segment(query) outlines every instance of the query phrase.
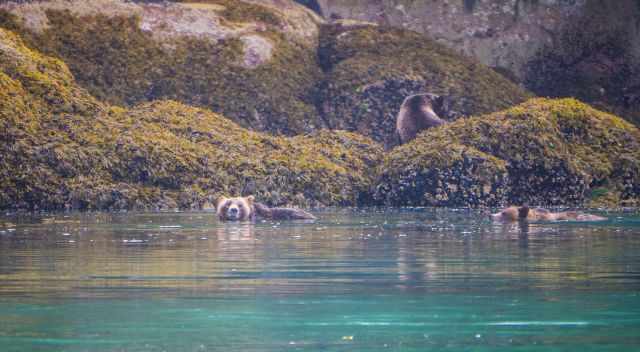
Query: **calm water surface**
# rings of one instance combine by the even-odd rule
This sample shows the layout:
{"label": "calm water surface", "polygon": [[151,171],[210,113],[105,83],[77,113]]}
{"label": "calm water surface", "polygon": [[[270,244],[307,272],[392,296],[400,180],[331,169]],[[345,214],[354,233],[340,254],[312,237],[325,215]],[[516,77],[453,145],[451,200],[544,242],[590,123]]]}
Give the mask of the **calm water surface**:
{"label": "calm water surface", "polygon": [[479,211],[444,209],[366,210],[335,209],[318,212],[319,220],[312,222],[219,223],[211,213],[64,214],[29,216],[5,216],[0,218],[0,351],[582,351],[640,351],[640,213],[608,213],[609,222],[494,225]]}

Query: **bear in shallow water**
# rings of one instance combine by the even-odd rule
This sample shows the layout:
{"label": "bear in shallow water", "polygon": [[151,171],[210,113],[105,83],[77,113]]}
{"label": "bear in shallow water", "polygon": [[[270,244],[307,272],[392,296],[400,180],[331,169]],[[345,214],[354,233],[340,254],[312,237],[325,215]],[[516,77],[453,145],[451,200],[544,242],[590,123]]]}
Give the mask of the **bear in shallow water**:
{"label": "bear in shallow water", "polygon": [[447,123],[435,112],[444,110],[445,101],[444,97],[429,93],[410,95],[404,100],[397,115],[396,124],[396,133],[399,139],[399,143],[404,144],[414,139],[419,132],[429,128],[438,126]]}
{"label": "bear in shallow water", "polygon": [[591,214],[572,211],[559,212],[555,213],[546,209],[538,208],[530,208],[526,206],[516,207],[518,206],[510,206],[497,213],[491,215],[494,220],[506,222],[510,222],[522,220],[531,221],[602,221],[607,220],[607,218]]}
{"label": "bear in shallow water", "polygon": [[220,197],[217,202],[216,209],[218,217],[223,221],[242,221],[253,220],[256,216],[267,219],[282,220],[310,220],[317,219],[313,215],[301,209],[289,208],[271,208],[261,203],[256,202],[252,195],[247,197],[232,197],[234,198]]}

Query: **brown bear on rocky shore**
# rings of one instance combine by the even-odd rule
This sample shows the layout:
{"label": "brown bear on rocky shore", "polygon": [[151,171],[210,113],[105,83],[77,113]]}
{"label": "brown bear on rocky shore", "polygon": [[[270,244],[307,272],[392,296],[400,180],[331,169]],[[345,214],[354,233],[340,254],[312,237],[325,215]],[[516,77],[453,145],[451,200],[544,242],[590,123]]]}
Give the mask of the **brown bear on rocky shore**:
{"label": "brown bear on rocky shore", "polygon": [[310,220],[317,219],[313,215],[301,209],[289,208],[271,208],[261,203],[255,202],[252,195],[247,197],[235,197],[231,198],[223,197],[219,198],[216,205],[216,211],[220,220],[225,221],[241,221],[254,220],[256,216],[267,219],[280,220]]}
{"label": "brown bear on rocky shore", "polygon": [[568,211],[555,213],[546,209],[538,208],[534,208],[532,209],[526,206],[516,207],[518,206],[510,206],[497,213],[491,215],[494,220],[506,222],[511,222],[520,220],[533,221],[605,221],[607,218],[591,214],[572,211]]}
{"label": "brown bear on rocky shore", "polygon": [[399,138],[399,143],[404,144],[415,138],[418,133],[426,129],[444,124],[446,121],[440,118],[436,112],[442,110],[444,102],[444,98],[435,94],[427,93],[410,95],[403,101],[396,119],[396,132]]}

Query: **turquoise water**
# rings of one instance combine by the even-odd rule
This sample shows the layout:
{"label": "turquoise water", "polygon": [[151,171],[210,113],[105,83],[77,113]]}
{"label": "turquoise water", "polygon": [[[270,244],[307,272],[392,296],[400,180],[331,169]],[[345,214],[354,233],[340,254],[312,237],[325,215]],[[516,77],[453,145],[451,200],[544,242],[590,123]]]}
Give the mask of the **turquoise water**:
{"label": "turquoise water", "polygon": [[494,224],[480,211],[445,209],[365,210],[335,209],[316,212],[317,222],[219,223],[211,213],[183,213],[65,214],[30,216],[8,215],[0,218],[0,351],[629,351],[640,350],[640,213],[605,213],[611,220],[602,223]]}

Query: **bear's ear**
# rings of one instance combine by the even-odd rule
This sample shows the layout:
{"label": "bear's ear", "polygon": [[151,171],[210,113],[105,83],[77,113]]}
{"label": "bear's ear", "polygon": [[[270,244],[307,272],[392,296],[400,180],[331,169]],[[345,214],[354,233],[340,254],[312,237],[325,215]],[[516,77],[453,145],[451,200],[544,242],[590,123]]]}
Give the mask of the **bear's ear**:
{"label": "bear's ear", "polygon": [[526,219],[528,215],[530,210],[528,206],[523,206],[519,208],[518,209],[518,217],[521,219]]}
{"label": "bear's ear", "polygon": [[221,196],[216,199],[216,201],[215,206],[218,207],[224,202],[228,199],[224,196]]}
{"label": "bear's ear", "polygon": [[249,205],[252,205],[255,199],[253,195],[246,197],[245,198]]}

